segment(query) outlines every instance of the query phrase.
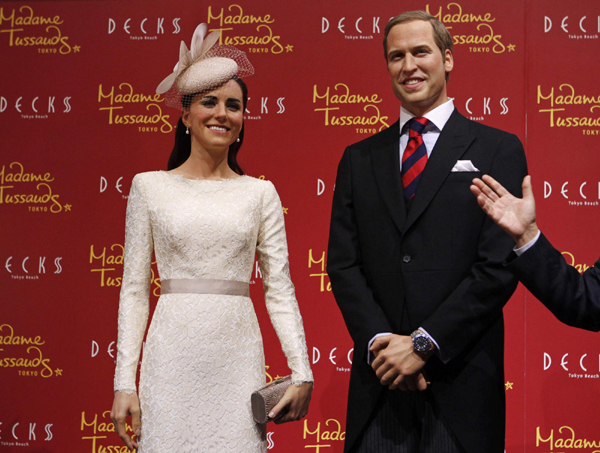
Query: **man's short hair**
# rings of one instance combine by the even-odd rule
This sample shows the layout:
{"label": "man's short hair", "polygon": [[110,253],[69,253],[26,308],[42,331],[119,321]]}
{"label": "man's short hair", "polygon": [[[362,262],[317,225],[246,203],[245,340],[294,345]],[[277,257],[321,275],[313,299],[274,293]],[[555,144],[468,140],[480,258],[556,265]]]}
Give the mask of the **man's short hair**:
{"label": "man's short hair", "polygon": [[390,31],[394,26],[401,24],[420,20],[429,22],[432,26],[433,30],[433,35],[434,41],[444,57],[447,49],[452,52],[453,46],[452,38],[447,28],[436,18],[430,14],[424,11],[407,11],[391,19],[386,25],[383,39],[384,55],[387,61],[387,38]]}

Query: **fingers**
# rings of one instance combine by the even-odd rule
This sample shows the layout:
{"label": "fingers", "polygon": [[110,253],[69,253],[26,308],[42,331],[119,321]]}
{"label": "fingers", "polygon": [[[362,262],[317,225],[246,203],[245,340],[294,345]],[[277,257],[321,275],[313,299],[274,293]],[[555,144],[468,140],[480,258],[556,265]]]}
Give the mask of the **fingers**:
{"label": "fingers", "polygon": [[427,387],[429,383],[428,383],[426,378],[425,373],[419,373],[417,377],[416,378],[416,385],[418,390],[421,391],[425,391]]}
{"label": "fingers", "polygon": [[487,185],[493,189],[493,191],[501,197],[509,193],[507,189],[506,189],[497,181],[492,177],[488,175],[483,175],[482,178]]}
{"label": "fingers", "polygon": [[527,200],[533,199],[533,194],[530,175],[526,175],[524,179],[522,185],[523,197],[526,201]]}
{"label": "fingers", "polygon": [[126,415],[122,413],[113,415],[111,411],[111,418],[114,424],[116,432],[123,441],[129,450],[131,451],[135,448],[137,448],[137,442],[134,446],[134,443],[130,436],[127,434],[126,427]]}
{"label": "fingers", "polygon": [[136,394],[128,395],[121,392],[116,392],[111,413],[111,419],[115,427],[116,432],[130,451],[138,448],[138,441],[131,438],[127,432],[127,427],[126,423],[128,415],[132,415],[132,427],[137,438],[141,433],[141,415],[139,401]]}
{"label": "fingers", "polygon": [[376,338],[373,342],[370,348],[370,351],[376,354],[378,352],[382,349],[386,348],[393,337],[391,336],[393,335],[384,335],[386,336],[381,336]]}
{"label": "fingers", "polygon": [[141,435],[141,412],[139,406],[130,411],[132,418],[132,429],[135,435],[135,439],[132,439],[132,443],[137,450],[138,446],[138,442]]}
{"label": "fingers", "polygon": [[278,406],[282,406],[279,412],[275,413],[273,419],[276,424],[280,424],[301,419],[307,414],[312,392],[312,384],[306,383],[299,387],[293,385],[289,387],[281,401],[276,406],[271,413],[277,412]]}
{"label": "fingers", "polygon": [[422,391],[426,390],[428,385],[431,383],[427,381],[426,376],[424,372],[421,372],[416,375],[408,376],[398,375],[394,381],[389,387],[390,390],[411,391]]}
{"label": "fingers", "polygon": [[275,406],[268,415],[271,419],[276,421],[278,418],[282,417],[286,414],[288,410],[287,406],[289,405],[291,401],[289,397],[287,397],[287,392]]}
{"label": "fingers", "polygon": [[503,193],[498,192],[497,188],[504,188],[492,178],[487,175],[482,176],[487,181],[485,182],[477,178],[473,180],[473,183],[480,191],[483,194],[493,202],[497,201]]}

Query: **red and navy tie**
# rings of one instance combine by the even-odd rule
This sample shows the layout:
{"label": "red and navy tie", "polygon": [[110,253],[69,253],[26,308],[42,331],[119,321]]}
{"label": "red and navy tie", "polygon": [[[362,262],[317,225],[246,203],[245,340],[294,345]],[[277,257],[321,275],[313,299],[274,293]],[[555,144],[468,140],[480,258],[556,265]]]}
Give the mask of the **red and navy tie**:
{"label": "red and navy tie", "polygon": [[408,124],[409,130],[409,139],[402,158],[402,168],[401,173],[403,186],[406,198],[411,199],[415,194],[416,188],[427,161],[427,151],[423,140],[422,133],[428,123],[428,119],[421,117],[410,119]]}

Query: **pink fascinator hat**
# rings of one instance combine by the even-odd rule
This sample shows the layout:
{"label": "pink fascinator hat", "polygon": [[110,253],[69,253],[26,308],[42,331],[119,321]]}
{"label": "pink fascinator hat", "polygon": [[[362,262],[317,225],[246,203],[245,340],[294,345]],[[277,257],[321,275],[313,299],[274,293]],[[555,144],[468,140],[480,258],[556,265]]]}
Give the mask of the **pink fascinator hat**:
{"label": "pink fascinator hat", "polygon": [[172,73],[163,80],[156,89],[157,94],[165,94],[165,104],[180,110],[188,108],[191,98],[185,96],[212,90],[225,83],[235,76],[242,78],[254,74],[254,68],[248,60],[245,52],[228,45],[216,45],[219,38],[219,31],[214,31],[206,35],[208,28],[206,24],[202,23],[194,30],[189,51],[184,41],[181,42],[178,62],[175,66]]}

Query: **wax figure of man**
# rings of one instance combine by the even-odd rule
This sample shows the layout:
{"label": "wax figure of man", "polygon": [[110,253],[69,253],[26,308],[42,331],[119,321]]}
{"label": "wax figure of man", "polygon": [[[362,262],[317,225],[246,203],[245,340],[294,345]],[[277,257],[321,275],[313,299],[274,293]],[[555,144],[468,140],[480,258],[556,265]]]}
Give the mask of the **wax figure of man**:
{"label": "wax figure of man", "polygon": [[555,249],[537,227],[535,203],[529,175],[522,181],[523,199],[516,198],[492,177],[485,175],[482,180],[478,178],[474,179],[471,191],[476,195],[479,204],[486,214],[496,222],[517,243],[506,261],[506,265],[519,279],[560,321],[571,326],[594,331],[600,331],[600,259],[582,275],[573,267],[567,264],[559,251]]}
{"label": "wax figure of man", "polygon": [[493,175],[512,191],[520,195],[520,182],[527,172],[523,147],[516,136],[465,119],[447,97],[446,83],[453,66],[452,39],[446,28],[429,13],[407,12],[389,21],[384,34],[384,51],[393,91],[401,102],[400,120],[389,128],[346,149],[339,165],[332,209],[327,268],[334,294],[355,345],[350,381],[345,452],[363,452],[500,453],[504,451],[505,404],[503,366],[503,308],[518,282],[502,263],[512,248],[511,240],[482,211],[468,189],[472,179],[485,173]]}

